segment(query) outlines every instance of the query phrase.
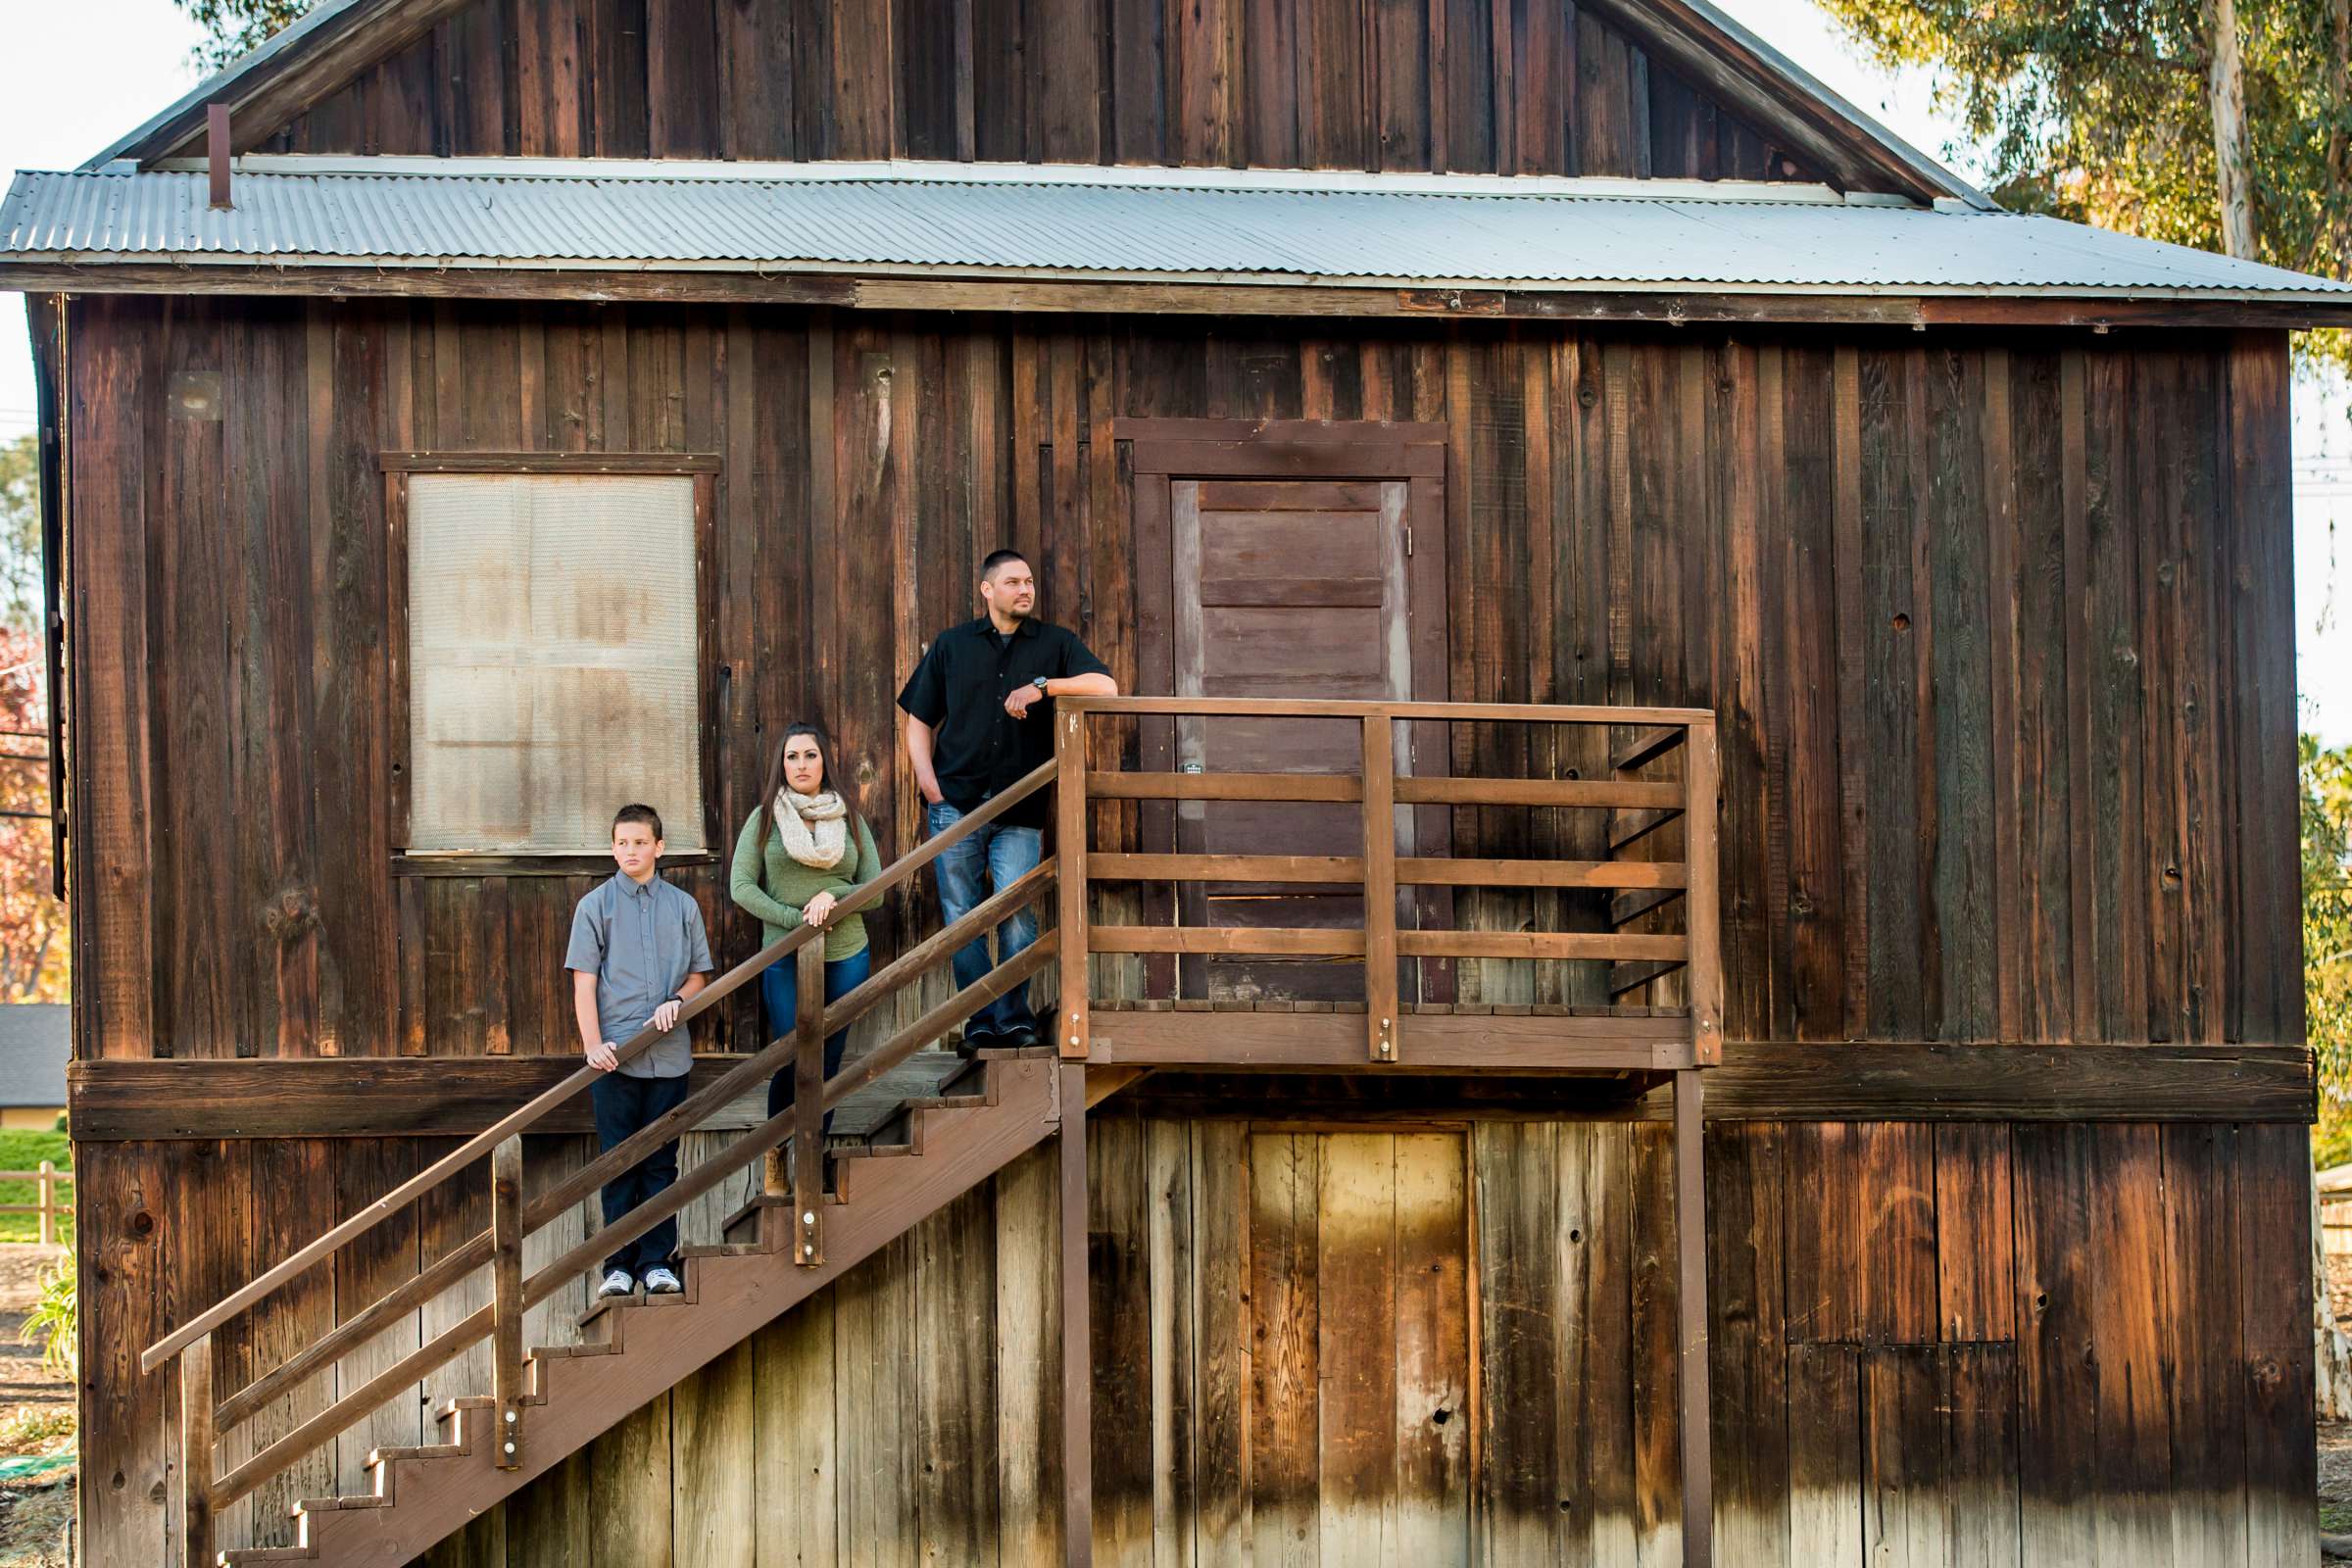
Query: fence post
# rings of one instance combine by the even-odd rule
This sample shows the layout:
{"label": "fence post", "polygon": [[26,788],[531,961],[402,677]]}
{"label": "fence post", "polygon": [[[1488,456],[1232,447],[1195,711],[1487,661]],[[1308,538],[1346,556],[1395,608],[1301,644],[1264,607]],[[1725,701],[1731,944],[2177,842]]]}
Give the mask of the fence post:
{"label": "fence post", "polygon": [[1089,1054],[1091,1036],[1089,1021],[1088,896],[1086,850],[1088,826],[1085,788],[1086,740],[1084,711],[1062,711],[1056,741],[1056,860],[1060,993],[1060,1014],[1057,1043],[1061,1059],[1084,1061]]}
{"label": "fence post", "polygon": [[519,1468],[524,1372],[522,1335],[524,1309],[522,1270],[522,1141],[518,1135],[506,1139],[495,1148],[492,1158],[492,1213],[494,1310],[494,1389],[499,1412],[495,1467],[508,1470]]}
{"label": "fence post", "polygon": [[38,1167],[39,1243],[46,1248],[57,1244],[55,1164],[52,1160],[42,1159]]}
{"label": "fence post", "polygon": [[181,1464],[182,1476],[179,1555],[186,1568],[210,1568],[214,1561],[212,1494],[214,1487],[215,1412],[212,1335],[207,1333],[183,1348],[179,1357],[181,1419]]}
{"label": "fence post", "polygon": [[1399,994],[1398,990],[1396,881],[1395,771],[1392,719],[1384,710],[1362,718],[1362,803],[1366,968],[1366,1012],[1371,1061],[1395,1063],[1397,1059]]}
{"label": "fence post", "polygon": [[822,1239],[824,1078],[822,1050],[825,1006],[824,938],[820,935],[806,943],[798,953],[794,1119],[792,1167],[796,1264],[813,1268],[824,1261]]}

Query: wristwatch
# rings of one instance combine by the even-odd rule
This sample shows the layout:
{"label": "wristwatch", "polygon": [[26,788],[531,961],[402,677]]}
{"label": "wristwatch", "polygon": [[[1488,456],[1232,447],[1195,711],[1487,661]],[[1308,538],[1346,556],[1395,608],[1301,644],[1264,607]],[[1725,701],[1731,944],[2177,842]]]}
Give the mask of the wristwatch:
{"label": "wristwatch", "polygon": [[1038,676],[1031,683],[1040,696],[1047,696],[1050,682],[1050,677]]}

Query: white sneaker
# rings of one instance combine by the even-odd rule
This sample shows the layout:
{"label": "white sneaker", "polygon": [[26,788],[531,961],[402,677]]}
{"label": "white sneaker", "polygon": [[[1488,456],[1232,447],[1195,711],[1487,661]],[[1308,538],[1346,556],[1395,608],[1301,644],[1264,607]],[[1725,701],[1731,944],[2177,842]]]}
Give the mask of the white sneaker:
{"label": "white sneaker", "polygon": [[627,1271],[615,1268],[608,1272],[601,1285],[598,1294],[601,1298],[626,1297],[633,1294],[636,1283]]}
{"label": "white sneaker", "polygon": [[669,1268],[658,1266],[648,1271],[645,1277],[645,1287],[648,1294],[675,1294],[682,1291],[681,1281]]}

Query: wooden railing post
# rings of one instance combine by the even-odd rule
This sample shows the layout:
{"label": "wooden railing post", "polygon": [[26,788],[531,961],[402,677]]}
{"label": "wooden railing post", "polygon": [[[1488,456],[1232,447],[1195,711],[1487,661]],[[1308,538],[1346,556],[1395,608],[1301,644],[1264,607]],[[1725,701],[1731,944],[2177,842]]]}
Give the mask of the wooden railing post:
{"label": "wooden railing post", "polygon": [[1395,772],[1392,718],[1384,711],[1362,717],[1362,808],[1364,862],[1363,894],[1366,942],[1366,1015],[1371,1061],[1392,1062],[1398,1060],[1399,1009],[1396,894]]}
{"label": "wooden railing post", "polygon": [[179,1358],[180,1377],[182,1502],[178,1549],[185,1568],[213,1568],[213,1515],[215,1418],[213,1336],[207,1332],[184,1348]]}
{"label": "wooden railing post", "polygon": [[494,1388],[498,1413],[495,1467],[508,1471],[520,1466],[521,1409],[524,1388],[522,1246],[524,1232],[522,1200],[523,1152],[520,1135],[503,1140],[493,1152],[491,1172]]}
{"label": "wooden railing post", "polygon": [[44,1158],[38,1165],[39,1243],[46,1248],[57,1244],[57,1224],[55,1163]]}
{"label": "wooden railing post", "polygon": [[1058,1281],[1060,1288],[1059,1366],[1062,1412],[1060,1446],[1063,1469],[1064,1568],[1089,1568],[1092,1562],[1091,1397],[1092,1386],[1088,1223],[1089,1209],[1086,1142],[1086,1067],[1081,1063],[1063,1063],[1058,1070]]}
{"label": "wooden railing post", "polygon": [[1059,930],[1060,1014],[1055,1038],[1062,1059],[1083,1061],[1089,1054],[1091,1035],[1089,1023],[1088,897],[1086,855],[1088,820],[1085,787],[1086,752],[1085,712],[1064,710],[1056,738],[1056,802],[1057,923]]}
{"label": "wooden railing post", "polygon": [[1720,1062],[1724,1000],[1717,864],[1718,760],[1714,723],[1710,721],[1691,724],[1686,742],[1685,800],[1687,881],[1686,912],[1690,1013],[1694,1063],[1707,1066]]}
{"label": "wooden railing post", "polygon": [[792,1167],[795,1263],[813,1268],[824,1261],[821,1228],[824,1160],[823,1134],[825,1084],[823,1057],[825,943],[820,939],[804,946],[798,953],[794,1119]]}

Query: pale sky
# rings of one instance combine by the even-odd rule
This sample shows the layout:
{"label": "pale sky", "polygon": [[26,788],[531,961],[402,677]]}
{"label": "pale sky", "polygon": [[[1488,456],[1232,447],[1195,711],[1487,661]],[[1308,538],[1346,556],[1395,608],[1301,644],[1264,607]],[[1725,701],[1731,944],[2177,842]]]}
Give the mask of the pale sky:
{"label": "pale sky", "polygon": [[[20,0],[11,9],[7,51],[0,58],[0,169],[73,168],[183,92],[198,79],[188,54],[199,32],[169,0],[82,0],[35,5]],[[2295,396],[2298,665],[2305,724],[2332,743],[2352,742],[2352,582],[2335,569],[2338,524],[2352,524],[2352,401],[2342,386],[2298,383]],[[1718,0],[1747,26],[1929,155],[1943,157],[1957,129],[1931,110],[1925,76],[1892,77],[1855,59],[1809,0]],[[34,399],[21,300],[12,295],[0,307],[0,437],[31,429]],[[1980,173],[1965,154],[1953,160],[1965,175]],[[2352,567],[2352,526],[2346,526],[2343,552]]]}

